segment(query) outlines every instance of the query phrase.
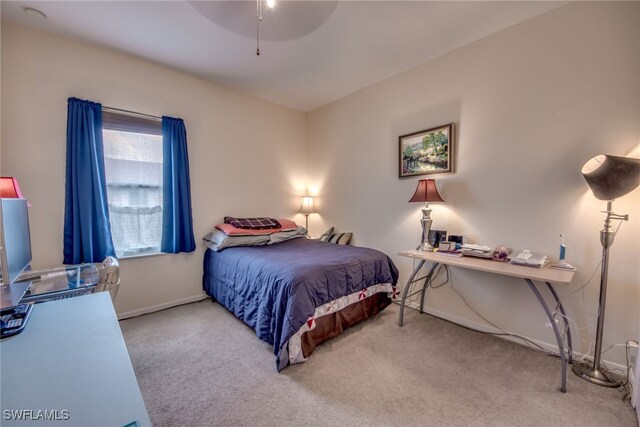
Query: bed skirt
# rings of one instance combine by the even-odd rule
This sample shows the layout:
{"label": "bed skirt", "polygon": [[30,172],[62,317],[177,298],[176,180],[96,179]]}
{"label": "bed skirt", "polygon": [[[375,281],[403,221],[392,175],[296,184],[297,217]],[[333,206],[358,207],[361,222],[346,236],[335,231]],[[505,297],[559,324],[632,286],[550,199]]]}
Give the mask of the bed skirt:
{"label": "bed skirt", "polygon": [[341,334],[350,327],[377,314],[386,308],[399,295],[396,287],[389,284],[378,284],[330,302],[319,307],[315,311],[314,316],[309,318],[299,331],[290,338],[288,344],[289,362],[291,364],[304,362],[320,343]]}

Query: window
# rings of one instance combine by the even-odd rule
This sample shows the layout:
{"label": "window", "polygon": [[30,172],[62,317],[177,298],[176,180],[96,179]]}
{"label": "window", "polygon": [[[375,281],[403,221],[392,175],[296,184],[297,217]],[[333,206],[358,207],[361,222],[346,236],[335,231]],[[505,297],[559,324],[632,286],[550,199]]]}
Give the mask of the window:
{"label": "window", "polygon": [[110,225],[116,256],[121,257],[159,253],[162,233],[162,200],[163,168],[162,128],[161,121],[138,116],[121,114],[103,110],[103,135],[105,168]]}

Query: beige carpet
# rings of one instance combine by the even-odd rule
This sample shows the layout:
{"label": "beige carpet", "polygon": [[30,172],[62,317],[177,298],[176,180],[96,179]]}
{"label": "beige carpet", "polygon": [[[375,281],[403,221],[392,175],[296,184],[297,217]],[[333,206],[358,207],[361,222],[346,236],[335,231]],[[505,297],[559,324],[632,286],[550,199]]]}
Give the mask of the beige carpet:
{"label": "beige carpet", "polygon": [[252,331],[218,304],[207,300],[120,322],[150,417],[156,426],[505,426],[637,426],[636,416],[630,405],[621,400],[621,390],[596,387],[569,373],[567,394],[559,393],[559,359],[535,353],[528,348],[493,337],[466,330],[409,309],[404,328],[397,327],[398,306],[393,305],[376,317],[353,328],[342,336],[321,345],[306,363],[289,367],[279,374],[275,371],[275,359],[271,347],[258,339]]}

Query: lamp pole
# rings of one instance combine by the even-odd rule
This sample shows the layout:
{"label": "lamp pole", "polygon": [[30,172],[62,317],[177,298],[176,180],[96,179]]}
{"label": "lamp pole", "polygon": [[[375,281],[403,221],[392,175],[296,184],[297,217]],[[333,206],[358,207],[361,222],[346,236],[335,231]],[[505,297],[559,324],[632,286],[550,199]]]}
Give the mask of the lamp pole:
{"label": "lamp pole", "polygon": [[629,216],[616,214],[612,211],[612,199],[607,204],[606,216],[604,224],[604,228],[600,231],[600,240],[603,248],[599,300],[599,312],[597,321],[596,338],[593,366],[575,363],[572,368],[573,372],[583,379],[598,385],[608,387],[618,387],[621,383],[611,378],[601,369],[601,362],[604,324],[608,275],[609,250],[614,241],[616,233],[611,227],[611,219],[628,221]]}

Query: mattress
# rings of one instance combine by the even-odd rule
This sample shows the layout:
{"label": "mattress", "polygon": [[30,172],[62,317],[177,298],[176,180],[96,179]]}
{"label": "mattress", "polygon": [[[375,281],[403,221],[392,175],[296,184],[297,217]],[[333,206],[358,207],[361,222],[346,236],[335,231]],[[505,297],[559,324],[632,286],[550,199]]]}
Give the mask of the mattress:
{"label": "mattress", "polygon": [[[276,359],[276,368],[280,370],[292,363],[304,362],[318,342],[335,335],[337,331],[384,309],[397,294],[398,270],[388,256],[374,249],[339,245],[303,238],[299,238],[267,246],[228,248],[219,252],[207,250],[204,257],[203,287],[204,291],[254,330],[259,338],[273,346]],[[313,332],[319,324],[325,332]],[[326,323],[334,326],[327,329]]]}

